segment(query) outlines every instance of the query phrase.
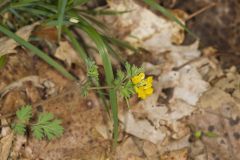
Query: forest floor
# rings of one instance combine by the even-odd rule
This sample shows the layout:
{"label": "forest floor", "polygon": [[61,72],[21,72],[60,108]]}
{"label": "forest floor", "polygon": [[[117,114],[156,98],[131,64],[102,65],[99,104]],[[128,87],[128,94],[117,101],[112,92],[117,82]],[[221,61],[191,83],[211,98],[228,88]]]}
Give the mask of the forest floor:
{"label": "forest floor", "polygon": [[[154,76],[154,93],[145,100],[140,100],[135,96],[130,99],[130,110],[123,101],[119,100],[118,104],[119,112],[118,119],[120,120],[118,146],[113,151],[112,144],[112,122],[95,92],[91,91],[87,97],[82,96],[78,84],[65,78],[46,63],[34,56],[27,50],[21,47],[12,40],[5,37],[0,38],[0,52],[8,53],[6,65],[0,69],[0,120],[2,126],[0,132],[0,160],[14,159],[73,160],[173,160],[240,160],[240,89],[239,58],[237,42],[237,36],[230,39],[235,32],[238,22],[233,22],[230,29],[226,27],[233,15],[220,12],[223,10],[232,9],[232,3],[218,3],[210,9],[188,20],[191,28],[199,37],[197,40],[185,35],[184,30],[175,23],[153,12],[148,8],[131,0],[126,3],[119,1],[110,1],[108,5],[113,10],[131,10],[131,12],[116,16],[104,16],[98,17],[111,28],[111,33],[137,47],[142,47],[141,53],[133,53],[128,50],[123,50],[121,54],[132,64],[144,67],[146,75]],[[15,135],[9,126],[12,118],[12,113],[25,104],[31,104],[34,109],[34,114],[49,111],[62,120],[62,124],[64,128],[64,135],[52,141],[43,140],[39,141],[28,134],[24,136]],[[62,39],[53,56],[81,80],[87,75],[82,60],[78,60],[74,50],[66,39]],[[183,1],[179,0],[171,3],[165,3],[166,7],[179,8],[173,12],[184,22],[190,16],[182,10],[187,10],[192,13],[210,4],[212,1]],[[45,38],[54,38],[56,30],[43,30],[37,23],[24,27],[18,31],[18,35],[28,40],[31,34],[37,34]],[[95,59],[101,74],[102,63],[97,52],[91,49],[91,53]],[[112,58],[114,69],[119,68],[120,62]],[[235,16],[239,14],[234,12]]]}

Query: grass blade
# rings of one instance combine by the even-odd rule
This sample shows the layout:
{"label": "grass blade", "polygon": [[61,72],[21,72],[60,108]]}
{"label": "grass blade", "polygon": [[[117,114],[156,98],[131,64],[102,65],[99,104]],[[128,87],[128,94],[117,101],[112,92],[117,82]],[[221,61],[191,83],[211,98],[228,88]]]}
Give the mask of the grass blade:
{"label": "grass blade", "polygon": [[61,35],[61,31],[64,19],[64,15],[66,6],[67,4],[67,0],[58,0],[58,16],[57,23],[58,35],[58,39],[60,42]]}
{"label": "grass blade", "polygon": [[153,0],[143,0],[144,2],[150,6],[150,7],[159,11],[165,16],[171,20],[174,21],[188,32],[192,37],[197,38],[195,34],[184,25],[176,16],[172,14],[172,12],[167,9],[163,7]]}
{"label": "grass blade", "polygon": [[24,7],[33,5],[35,1],[36,2],[40,0],[21,0],[23,1],[15,2],[10,4],[10,8],[15,8],[13,9]]}
{"label": "grass blade", "polygon": [[103,9],[98,9],[88,10],[84,10],[76,9],[77,11],[92,15],[96,16],[101,15],[113,15],[117,16],[115,15],[120,15],[122,14],[131,12],[131,10],[122,11],[118,11]]}
{"label": "grass blade", "polygon": [[34,15],[39,16],[50,17],[54,14],[53,13],[39,9],[31,8],[24,7],[22,8],[17,9],[21,11],[30,12],[28,13]]}
{"label": "grass blade", "polygon": [[126,48],[134,52],[138,52],[138,49],[133,46],[127,42],[119,39],[108,36],[102,35],[103,38],[110,43],[111,43],[117,46],[124,48]]}
{"label": "grass blade", "polygon": [[84,61],[84,63],[87,59],[87,55],[83,48],[82,48],[76,39],[71,31],[65,27],[64,26],[63,30],[66,34],[70,40],[71,43],[79,55]]}
{"label": "grass blade", "polygon": [[75,0],[74,3],[74,5],[83,5],[91,0]]}
{"label": "grass blade", "polygon": [[6,57],[6,55],[2,55],[4,56],[0,56],[0,69],[4,68],[5,65],[7,60]]}
{"label": "grass blade", "polygon": [[11,38],[15,40],[16,42],[25,47],[31,51],[33,52],[30,52],[36,55],[42,59],[58,71],[63,75],[68,78],[72,80],[76,80],[76,78],[72,75],[62,66],[53,59],[50,57],[45,53],[39,49],[23,39],[17,35],[12,32],[1,25],[0,26],[0,32],[1,32]]}
{"label": "grass blade", "polygon": [[[80,22],[81,23],[76,25],[80,28],[89,35],[89,36],[95,43],[97,47],[103,62],[105,74],[106,76],[106,81],[108,86],[112,86],[112,83],[114,79],[114,76],[111,63],[109,57],[107,48],[100,34],[89,24],[83,19],[81,19]],[[117,143],[118,137],[118,116],[117,99],[117,95],[115,90],[114,89],[110,89],[109,92],[110,101],[113,119],[114,124],[113,135],[114,141],[113,146],[115,147]]]}

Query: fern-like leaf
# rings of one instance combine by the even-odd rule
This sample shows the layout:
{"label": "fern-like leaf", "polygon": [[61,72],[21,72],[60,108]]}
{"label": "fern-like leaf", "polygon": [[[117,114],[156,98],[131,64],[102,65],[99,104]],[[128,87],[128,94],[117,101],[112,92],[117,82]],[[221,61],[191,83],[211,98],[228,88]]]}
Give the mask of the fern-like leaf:
{"label": "fern-like leaf", "polygon": [[23,135],[25,134],[26,130],[26,125],[22,123],[16,123],[12,125],[13,130],[16,134]]}
{"label": "fern-like leaf", "polygon": [[15,122],[12,126],[12,130],[13,129],[15,133],[22,135],[24,135],[26,131],[26,125],[29,121],[32,116],[32,107],[29,105],[25,105],[27,106],[24,106],[19,109],[18,110],[16,113],[17,119],[16,124]]}
{"label": "fern-like leaf", "polygon": [[28,122],[32,116],[32,107],[29,105],[28,105],[21,107],[16,113],[17,119],[18,117],[19,122],[24,123]]}
{"label": "fern-like leaf", "polygon": [[39,115],[37,123],[32,126],[33,136],[34,134],[35,138],[40,140],[46,137],[50,140],[54,139],[55,138],[60,137],[63,133],[64,129],[61,125],[61,120],[57,119],[54,118],[53,114],[49,113],[43,113]]}

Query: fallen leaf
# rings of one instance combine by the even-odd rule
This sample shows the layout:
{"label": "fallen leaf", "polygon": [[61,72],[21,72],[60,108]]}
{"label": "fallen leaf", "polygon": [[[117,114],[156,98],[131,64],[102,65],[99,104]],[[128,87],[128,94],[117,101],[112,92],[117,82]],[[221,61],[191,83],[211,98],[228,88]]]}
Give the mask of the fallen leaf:
{"label": "fallen leaf", "polygon": [[60,43],[59,41],[59,46],[56,51],[54,55],[57,58],[63,61],[69,66],[71,66],[72,63],[76,63],[79,64],[80,62],[80,65],[82,61],[78,54],[67,41],[61,41]]}
{"label": "fallen leaf", "polygon": [[159,159],[164,160],[187,160],[188,158],[188,151],[185,147],[185,149],[178,150],[169,152],[162,155],[161,154],[161,158]]}
{"label": "fallen leaf", "polygon": [[[1,45],[0,48],[0,57],[4,55],[12,53],[16,53],[16,52],[15,48],[20,45],[12,39],[11,38],[3,37],[4,38],[0,38],[0,43],[5,45]],[[39,25],[39,22],[36,22],[31,25],[25,26],[20,29],[16,32],[16,35],[20,36],[22,38],[27,41],[28,41],[29,36],[30,38],[31,33],[36,26]]]}
{"label": "fallen leaf", "polygon": [[2,138],[1,137],[0,144],[0,159],[3,160],[7,160],[9,156],[11,149],[14,138],[14,135],[11,131],[11,133]]}
{"label": "fallen leaf", "polygon": [[116,152],[116,159],[121,160],[125,160],[128,159],[126,160],[134,159],[132,160],[136,159],[137,156],[141,156],[142,154],[138,147],[134,142],[132,139],[133,138],[127,138],[124,142],[117,147]]}
{"label": "fallen leaf", "polygon": [[158,130],[146,120],[143,120],[135,119],[132,113],[131,112],[127,112],[123,115],[122,115],[119,117],[121,121],[124,125],[124,130],[128,133],[133,135],[142,139],[145,139],[150,141],[155,144],[160,142],[163,141],[166,136],[166,134],[160,130]]}

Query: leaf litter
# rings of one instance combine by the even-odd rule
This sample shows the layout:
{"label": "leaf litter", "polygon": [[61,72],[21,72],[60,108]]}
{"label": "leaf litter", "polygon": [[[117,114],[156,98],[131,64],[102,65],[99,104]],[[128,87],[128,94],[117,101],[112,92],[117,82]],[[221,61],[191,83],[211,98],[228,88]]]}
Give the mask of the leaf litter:
{"label": "leaf litter", "polygon": [[[116,35],[136,46],[140,46],[150,52],[155,63],[143,62],[147,74],[154,75],[154,94],[144,101],[138,101],[134,96],[130,101],[131,109],[127,110],[124,103],[120,103],[119,121],[121,121],[119,143],[115,154],[110,154],[111,125],[96,95],[92,93],[86,98],[80,97],[80,91],[75,89],[70,92],[64,93],[72,86],[72,82],[68,81],[47,65],[40,60],[34,60],[37,64],[32,64],[28,58],[34,59],[26,51],[16,49],[16,44],[7,39],[8,47],[4,49],[3,54],[16,53],[9,55],[7,65],[3,70],[1,77],[1,93],[4,93],[0,103],[2,114],[14,112],[19,106],[30,102],[35,104],[36,112],[48,111],[63,119],[63,125],[65,129],[64,135],[60,138],[51,142],[34,140],[31,136],[24,139],[18,136],[13,140],[13,136],[10,131],[3,133],[3,127],[1,135],[1,152],[5,158],[50,159],[105,159],[109,158],[123,160],[133,160],[144,159],[155,160],[176,159],[185,160],[189,158],[201,160],[229,159],[235,160],[240,158],[238,151],[240,144],[239,132],[240,114],[239,108],[240,90],[240,76],[234,67],[227,70],[219,69],[219,63],[215,57],[203,56],[204,51],[199,50],[199,42],[197,41],[190,45],[180,45],[184,39],[183,31],[177,24],[155,14],[145,7],[131,0],[123,1],[109,1],[109,8],[115,10],[131,10],[131,12],[113,17],[103,17],[106,23],[115,22],[111,26],[113,30],[118,30]],[[55,55],[69,66],[73,63],[78,63],[72,47],[66,42],[62,42]],[[204,137],[191,141],[192,131],[189,126],[193,126],[196,130],[216,132],[217,137]],[[16,59],[21,58],[27,58],[26,65],[18,65],[20,71],[16,75],[16,80],[12,75],[13,71],[17,64]],[[79,68],[75,71],[80,78],[85,76],[83,69]],[[135,57],[146,53],[131,53],[127,51],[125,54]],[[65,55],[68,50],[73,52],[70,57]],[[0,120],[9,124],[7,117]]]}

